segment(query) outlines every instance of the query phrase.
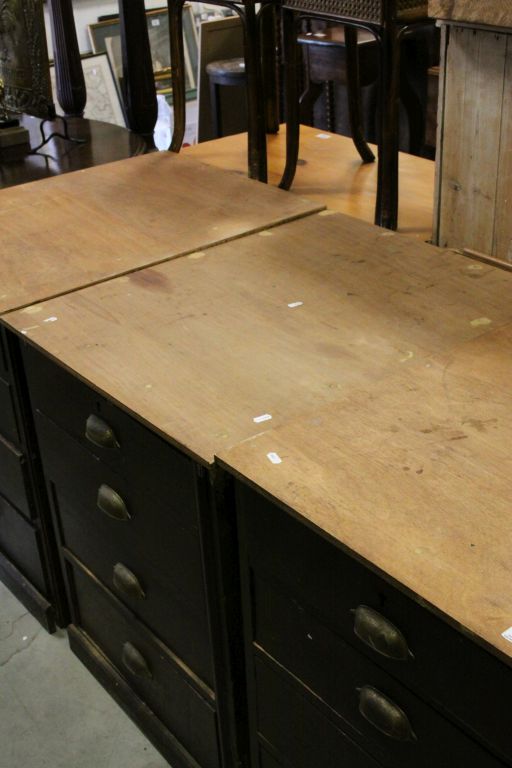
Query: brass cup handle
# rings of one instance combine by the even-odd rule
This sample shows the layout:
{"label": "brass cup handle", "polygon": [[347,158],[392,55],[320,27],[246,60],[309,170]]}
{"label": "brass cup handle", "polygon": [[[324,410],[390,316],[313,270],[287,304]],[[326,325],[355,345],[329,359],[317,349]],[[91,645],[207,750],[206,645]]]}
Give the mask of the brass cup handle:
{"label": "brass cup handle", "polygon": [[365,686],[358,689],[359,699],[359,712],[372,726],[389,738],[403,742],[418,741],[407,716],[401,708],[372,686]]}
{"label": "brass cup handle", "polygon": [[361,641],[381,655],[387,658],[399,661],[405,661],[414,657],[402,632],[387,619],[372,608],[361,605],[353,611],[354,617],[354,632]]}
{"label": "brass cup handle", "polygon": [[92,414],[86,419],[85,436],[87,440],[96,446],[109,449],[116,449],[120,447],[119,443],[113,430],[107,423],[94,414]]}
{"label": "brass cup handle", "polygon": [[125,521],[131,519],[129,512],[125,503],[121,496],[109,486],[103,483],[98,490],[97,499],[97,507],[105,514],[109,517],[116,520]]}
{"label": "brass cup handle", "polygon": [[129,672],[138,677],[142,677],[148,679],[152,679],[152,673],[146,661],[139,651],[129,642],[123,644],[122,655],[122,662],[123,664]]}
{"label": "brass cup handle", "polygon": [[113,572],[113,584],[120,592],[131,598],[140,599],[145,599],[145,594],[137,577],[125,566],[121,563],[117,563],[114,567]]}

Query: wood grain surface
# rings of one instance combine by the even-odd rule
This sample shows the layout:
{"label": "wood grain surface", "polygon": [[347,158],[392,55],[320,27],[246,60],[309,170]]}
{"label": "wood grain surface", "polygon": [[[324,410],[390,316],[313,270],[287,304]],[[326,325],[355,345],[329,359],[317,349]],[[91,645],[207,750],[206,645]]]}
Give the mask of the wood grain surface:
{"label": "wood grain surface", "polygon": [[0,191],[0,313],[202,248],[321,209],[322,205],[250,180],[242,176],[211,168],[189,157],[163,152],[133,158]]}
{"label": "wood grain surface", "polygon": [[[222,464],[260,488],[313,526],[427,603],[453,625],[460,627],[508,663],[512,664],[512,645],[501,636],[512,624],[511,566],[509,561],[511,472],[512,400],[510,392],[512,331],[511,326],[457,346],[416,366],[402,366],[398,372],[382,381],[369,382],[340,402],[304,416],[254,438],[221,455]],[[278,456],[282,463],[271,463],[269,456]]]}
{"label": "wood grain surface", "polygon": [[[363,165],[351,139],[305,126],[301,126],[299,162],[295,179],[291,191],[319,203],[323,203],[333,210],[353,216],[369,223],[373,223],[377,180],[377,163]],[[430,240],[432,235],[435,164],[431,161],[400,152],[400,185],[399,232],[416,236],[423,240]],[[246,165],[247,143],[245,133],[195,145],[185,150],[186,154],[214,166],[244,172]],[[269,182],[277,185],[283,173],[286,131],[282,125],[279,134],[267,136],[269,175]]]}
{"label": "wood grain surface", "polygon": [[509,213],[509,200],[512,193],[512,155],[510,151],[512,102],[512,35],[455,27],[450,30],[444,52],[445,66],[441,105],[438,159],[435,240],[441,247],[469,248],[509,261],[512,254],[512,218]]}
{"label": "wood grain surface", "polygon": [[211,463],[215,453],[276,425],[336,401],[405,367],[419,366],[431,358],[512,320],[510,297],[511,274],[334,213],[310,217],[126,276],[5,316],[5,322],[153,428],[203,462]]}
{"label": "wood grain surface", "polygon": [[442,19],[467,22],[471,22],[499,27],[512,27],[512,7],[508,0],[429,0],[429,16]]}

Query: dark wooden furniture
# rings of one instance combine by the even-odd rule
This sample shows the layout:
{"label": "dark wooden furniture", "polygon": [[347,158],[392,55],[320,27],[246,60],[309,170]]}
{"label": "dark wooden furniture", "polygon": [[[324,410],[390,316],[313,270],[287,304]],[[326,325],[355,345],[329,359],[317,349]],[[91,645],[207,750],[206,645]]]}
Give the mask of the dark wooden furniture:
{"label": "dark wooden furniture", "polygon": [[[461,632],[452,616],[448,622],[422,600],[425,592],[396,588],[391,560],[386,560],[384,570],[376,573],[373,560],[361,562],[358,552],[347,551],[345,539],[332,540],[318,524],[321,513],[342,509],[346,499],[327,496],[317,489],[318,509],[317,525],[312,529],[304,500],[283,491],[287,482],[293,489],[295,462],[302,447],[292,448],[297,433],[292,426],[273,443],[268,437],[259,448],[266,452],[271,446],[285,458],[281,481],[283,490],[278,493],[274,478],[257,490],[240,481],[237,488],[246,617],[249,685],[253,722],[253,765],[293,765],[299,768],[336,768],[340,763],[365,768],[408,766],[450,768],[499,768],[512,763],[512,743],[505,713],[511,671],[509,663],[475,642],[470,632]],[[403,541],[395,544],[397,560],[420,558]],[[378,514],[382,509],[376,492],[372,542],[382,533]],[[332,441],[333,460],[322,467],[328,478],[337,471],[336,446]],[[307,484],[312,466],[302,456],[301,485]],[[343,421],[342,408],[318,416]],[[432,569],[450,566],[432,554]],[[466,545],[469,554],[472,539],[480,540],[473,529]],[[267,499],[267,492],[275,492],[278,502]],[[297,520],[298,505],[305,519]],[[354,475],[347,482],[357,482]]]}
{"label": "dark wooden furniture", "polygon": [[[71,647],[176,766],[247,764],[247,727],[255,766],[296,765],[302,768],[335,768],[343,758],[348,765],[495,768],[512,764],[512,749],[505,705],[510,673],[510,644],[499,635],[509,626],[512,604],[507,584],[508,437],[511,428],[508,354],[512,313],[507,297],[510,274],[340,216],[306,218],[47,301],[35,310],[4,315],[10,345],[21,355],[72,613]],[[240,537],[250,720],[247,724],[236,559],[237,531]],[[237,492],[239,526],[235,523],[231,482],[214,465],[214,454],[241,480]]]}
{"label": "dark wooden furniture", "polygon": [[[227,0],[214,0],[214,4],[230,8],[237,13],[242,22],[244,38],[244,55],[247,89],[248,134],[248,175],[263,182],[267,182],[266,129],[276,131],[276,77],[277,73],[275,52],[276,42],[275,7],[273,0],[265,0],[257,14],[255,0],[248,0],[238,3]],[[168,0],[171,41],[171,55],[173,98],[174,124],[171,150],[178,153],[182,146],[186,123],[185,74],[182,15],[184,0]]]}
{"label": "dark wooden furniture", "polygon": [[[123,66],[123,100],[129,129],[144,137],[149,147],[153,147],[153,132],[157,117],[157,101],[146,21],[144,0],[120,0],[119,5],[120,26]],[[57,86],[57,98],[65,116],[82,117],[86,102],[86,90],[80,58],[73,13],[72,0],[49,0]]]}
{"label": "dark wooden furniture", "polygon": [[57,623],[64,627],[68,620],[67,608],[59,569],[52,567],[56,561],[56,548],[42,489],[42,480],[36,457],[36,447],[33,434],[27,426],[26,412],[28,405],[20,373],[20,361],[11,351],[8,340],[2,328],[0,334],[0,572],[0,578],[47,630],[53,633]]}
{"label": "dark wooden furniture", "polygon": [[[204,247],[320,209],[317,205],[281,193],[274,188],[254,185],[248,180],[169,153],[156,153],[10,188],[1,192],[0,210],[4,220],[2,228],[2,256],[0,260],[0,315],[21,307],[27,330],[36,327],[50,328],[59,318],[45,315],[39,301],[188,253],[201,252]],[[44,493],[19,357],[2,333],[0,361],[0,577],[49,630],[67,623],[66,607],[54,545],[53,529]],[[219,200],[231,199],[231,217],[219,218]],[[198,220],[198,206],[203,214]]]}
{"label": "dark wooden furniture", "polygon": [[[330,27],[316,32],[306,32],[298,35],[298,42],[304,51],[305,89],[300,98],[300,123],[314,125],[313,113],[314,103],[325,92],[327,130],[334,132],[334,104],[333,89],[334,83],[341,83],[347,86],[347,104],[351,136],[363,162],[372,162],[376,158],[365,140],[363,124],[363,115],[360,89],[374,83],[378,76],[378,48],[374,37],[368,32],[357,33],[354,29],[339,27]],[[351,68],[357,67],[356,77],[350,78],[346,75]]]}
{"label": "dark wooden furniture", "polygon": [[[365,136],[374,142],[377,117],[377,87],[379,75],[379,55],[378,44],[373,35],[363,29],[357,33],[348,28],[349,44],[345,42],[345,28],[329,26],[325,28],[300,34],[298,40],[304,53],[306,87],[300,98],[300,120],[302,124],[314,125],[313,108],[319,97],[324,94],[326,127],[328,131],[336,132],[337,112],[348,115],[348,128],[363,162],[372,162],[374,157],[365,140]],[[412,154],[423,155],[428,144],[430,155],[435,143],[435,116],[437,109],[437,101],[434,106],[434,142],[431,136],[431,95],[429,91],[429,64],[438,60],[435,41],[429,33],[434,30],[421,28],[417,33],[411,32],[403,43],[400,70],[400,102],[405,120],[399,120],[399,135],[405,128],[401,148]],[[357,78],[347,77],[347,70],[357,66]],[[336,104],[339,91],[347,98],[341,105]],[[364,107],[362,101],[362,88],[372,86],[366,94]],[[357,41],[357,53],[351,50],[351,42],[354,36]],[[358,82],[359,90],[353,90]]]}
{"label": "dark wooden furniture", "polygon": [[[429,475],[425,451],[437,447],[445,416],[464,420],[466,400],[456,412],[459,394],[439,361],[492,335],[481,315],[483,305],[497,329],[512,322],[508,291],[509,275],[338,215],[306,218],[52,299],[39,306],[43,322],[34,321],[34,311],[10,313],[2,319],[21,352],[72,611],[72,647],[175,765],[192,765],[187,752],[200,764],[215,765],[221,758],[211,747],[218,737],[224,765],[248,764],[235,524],[231,486],[214,465],[215,453],[244,476],[243,456],[258,475],[257,485],[271,493],[289,463],[294,467],[295,444],[278,441],[279,429],[299,423],[297,474],[283,481],[290,507],[302,514],[310,492],[319,494],[312,523],[335,537],[337,493],[348,484],[352,539],[340,529],[338,539],[394,580],[411,585],[396,564],[405,562],[425,582],[432,549],[447,547],[441,525],[428,534],[428,501],[419,490]],[[477,714],[471,737],[445,711],[411,690],[402,700],[402,682],[388,683],[385,672],[335,638],[310,647],[330,665],[318,667],[318,655],[303,658],[309,674],[294,659],[289,638],[301,660],[310,639],[281,627],[293,627],[293,609],[262,597],[263,609],[281,616],[281,624],[258,614],[258,626],[284,647],[283,655],[260,634],[257,688],[250,677],[250,706],[259,695],[258,728],[274,751],[264,762],[329,767],[344,754],[349,765],[407,765],[412,743],[401,759],[370,727],[359,725],[347,682],[338,685],[337,669],[362,670],[363,681],[412,708],[411,726],[430,745],[419,765],[436,764],[440,743],[448,744],[456,766],[460,749],[470,765],[496,768],[501,762],[487,753],[488,727]],[[274,541],[267,542],[272,525],[262,510],[260,538],[241,536],[267,555],[295,580],[298,567],[317,599],[297,594],[297,609],[323,605],[323,563],[328,585],[339,584],[329,599],[334,611],[343,588],[342,616],[352,597],[351,580],[338,576],[331,556],[301,543],[277,520]],[[434,482],[443,481],[452,516],[466,523],[465,475],[450,479],[466,443],[450,421],[440,440],[455,463]],[[395,413],[416,414],[418,396],[425,405],[414,432],[420,443],[393,442]],[[377,470],[381,442],[400,465],[392,471],[389,487],[408,500],[404,508],[396,497],[376,503],[389,469]],[[469,416],[485,457],[489,439],[478,427],[497,416],[483,395]],[[495,474],[499,510],[508,504],[498,448]],[[411,559],[400,542],[416,535],[427,551]],[[351,468],[350,456],[375,434],[376,447]],[[373,467],[376,495],[365,501],[367,467]],[[432,602],[442,579],[421,590],[422,599]],[[372,396],[384,397],[376,427]],[[488,383],[470,386],[470,397],[488,392]],[[338,408],[347,422],[340,439],[336,431]],[[506,593],[500,621],[512,608]],[[239,503],[243,517],[253,516],[242,499]],[[438,402],[443,406],[438,415],[425,421]],[[325,630],[315,624],[310,632],[314,639]],[[308,695],[290,673],[309,685]],[[493,542],[476,539],[483,552]],[[397,524],[386,527],[394,510]],[[453,400],[443,400],[446,385]],[[471,590],[479,580],[469,574]],[[371,549],[376,537],[383,549]],[[497,413],[508,414],[508,401]],[[389,617],[400,625],[401,613]],[[370,745],[360,745],[363,731]]]}
{"label": "dark wooden furniture", "polygon": [[[124,159],[144,153],[146,149],[146,143],[140,135],[111,124],[82,118],[68,118],[68,125],[70,136],[81,141],[71,144],[58,138],[52,140],[42,149],[40,154],[28,155],[19,160],[0,163],[0,189],[98,165]],[[40,119],[26,115],[21,118],[21,125],[29,130],[31,147],[35,147],[41,142]],[[46,122],[45,130],[47,134],[62,128],[57,120]]]}
{"label": "dark wooden furniture", "polygon": [[[283,0],[283,26],[285,69],[286,75],[285,84],[287,135],[287,156],[285,169],[281,183],[282,188],[289,189],[292,183],[297,163],[299,143],[299,127],[297,45],[297,20],[306,16],[343,23],[348,28],[360,28],[370,31],[379,43],[380,55],[380,89],[379,169],[375,224],[396,230],[398,213],[398,118],[400,47],[402,39],[413,25],[426,23],[427,3],[419,0],[324,0]],[[348,76],[353,78],[352,91],[358,92],[357,66],[353,65],[357,45],[350,45],[350,40],[355,38],[352,30],[347,53],[349,59]]]}
{"label": "dark wooden furniture", "polygon": [[210,93],[211,115],[213,127],[214,137],[219,138],[224,135],[222,122],[221,99],[221,88],[226,87],[242,87],[246,85],[245,62],[243,58],[234,58],[231,59],[215,61],[209,63],[206,68],[210,86]]}

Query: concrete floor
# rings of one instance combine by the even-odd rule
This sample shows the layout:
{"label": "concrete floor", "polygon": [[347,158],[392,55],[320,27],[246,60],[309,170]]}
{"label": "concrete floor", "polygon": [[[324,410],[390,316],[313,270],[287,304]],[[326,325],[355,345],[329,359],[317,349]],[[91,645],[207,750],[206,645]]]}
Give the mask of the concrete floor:
{"label": "concrete floor", "polygon": [[4,586],[0,583],[0,768],[170,768],[167,763],[69,650],[65,631],[49,636]]}

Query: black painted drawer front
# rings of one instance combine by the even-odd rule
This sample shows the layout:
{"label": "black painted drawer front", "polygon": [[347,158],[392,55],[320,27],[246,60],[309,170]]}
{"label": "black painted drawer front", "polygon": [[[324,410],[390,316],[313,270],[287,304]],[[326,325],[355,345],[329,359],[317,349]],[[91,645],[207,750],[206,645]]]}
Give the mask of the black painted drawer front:
{"label": "black painted drawer front", "polygon": [[34,506],[31,500],[30,483],[27,471],[27,464],[26,459],[22,452],[6,441],[0,436],[0,492],[16,507],[28,517],[35,517],[35,511]]}
{"label": "black painted drawer front", "polygon": [[[96,459],[46,418],[38,414],[36,422],[45,474],[50,490],[50,497],[58,515],[61,543],[85,563],[102,582],[111,589],[175,652],[207,683],[212,684],[213,675],[199,533],[195,519],[195,509],[190,507],[193,500],[176,505],[173,498],[152,497]],[[113,519],[98,507],[98,490],[104,485],[116,491],[125,503],[131,518],[125,520]],[[135,589],[114,586],[114,568],[119,565],[126,567],[138,580],[143,596]]]}
{"label": "black painted drawer front", "polygon": [[[79,442],[90,452],[142,490],[178,501],[184,496],[193,496],[195,485],[194,467],[193,462],[105,398],[28,345],[24,345],[22,350],[33,409],[40,411]],[[118,447],[100,447],[85,437],[87,420],[92,415],[100,419],[111,428]]]}
{"label": "black painted drawer front", "polygon": [[16,511],[4,498],[0,495],[0,550],[42,595],[46,593],[41,550],[40,535],[37,530]]}
{"label": "black painted drawer front", "polygon": [[128,682],[130,686],[203,768],[219,768],[219,753],[217,737],[216,715],[213,703],[202,696],[184,667],[140,624],[103,588],[76,564],[70,573],[76,600],[74,623],[83,629],[100,648]]}
{"label": "black painted drawer front", "polygon": [[[265,651],[310,689],[354,729],[354,739],[387,768],[469,768],[493,768],[504,765],[486,752],[483,747],[458,729],[448,720],[413,694],[401,684],[306,612],[301,605],[262,582],[253,583],[255,625],[258,629],[256,639]],[[371,696],[371,704],[376,707],[376,718],[384,718],[369,723],[359,711],[360,697]],[[386,735],[376,726],[396,726],[395,737]],[[389,701],[394,712],[389,712]]]}
{"label": "black painted drawer front", "polygon": [[0,434],[9,441],[15,443],[19,443],[20,437],[15,412],[12,390],[12,386],[0,376]]}
{"label": "black painted drawer front", "polygon": [[[464,726],[472,735],[476,735],[491,750],[512,764],[512,732],[508,723],[508,696],[512,680],[512,670],[489,653],[380,578],[367,568],[245,485],[237,484],[238,507],[245,512],[243,522],[251,566],[257,576],[277,585],[310,614],[413,691]],[[354,610],[359,606],[369,606],[400,630],[414,656],[406,661],[389,660],[360,640],[354,632]],[[269,629],[277,634],[286,630],[279,624]],[[268,630],[260,623],[257,630],[259,636]]]}
{"label": "black painted drawer front", "polygon": [[260,744],[259,757],[259,762],[260,768],[283,768],[284,763],[280,762],[275,758],[264,748]]}
{"label": "black painted drawer front", "polygon": [[358,748],[344,729],[343,721],[337,718],[336,725],[328,719],[303,689],[290,678],[280,673],[274,665],[257,657],[255,664],[257,703],[258,731],[265,740],[270,743],[275,751],[283,757],[283,764],[295,768],[378,768],[378,762]]}

